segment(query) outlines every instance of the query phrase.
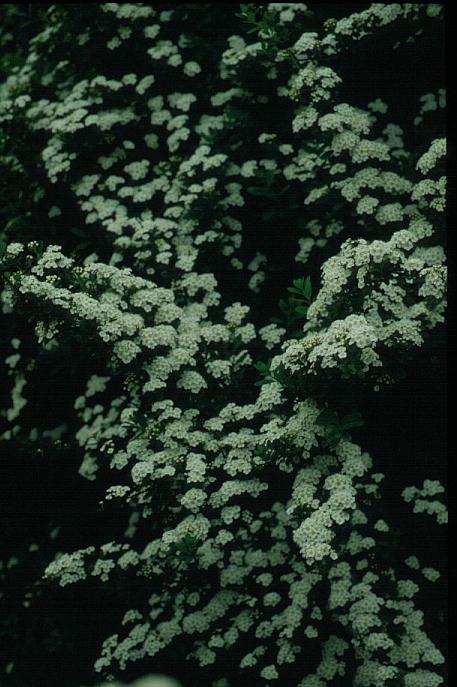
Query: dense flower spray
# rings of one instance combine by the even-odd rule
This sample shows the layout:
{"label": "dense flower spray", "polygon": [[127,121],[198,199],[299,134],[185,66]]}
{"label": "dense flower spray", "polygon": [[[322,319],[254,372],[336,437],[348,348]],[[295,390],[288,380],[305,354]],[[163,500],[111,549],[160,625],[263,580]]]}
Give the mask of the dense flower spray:
{"label": "dense flower spray", "polygon": [[[384,477],[376,462],[351,436],[363,419],[363,409],[343,403],[349,389],[364,388],[375,394],[394,381],[444,320],[446,281],[444,233],[446,143],[441,122],[445,91],[421,94],[411,126],[421,144],[388,117],[389,106],[380,97],[364,104],[348,102],[339,65],[347,54],[384,39],[389,50],[421,37],[442,21],[442,6],[430,3],[361,5],[360,11],[323,21],[319,9],[296,3],[242,4],[239,17],[230,6],[170,4],[90,3],[90,11],[63,4],[46,7],[22,56],[1,83],[2,165],[7,182],[28,185],[4,229],[2,309],[8,325],[8,399],[3,412],[3,442],[24,441],[30,451],[42,445],[72,446],[81,455],[80,475],[104,486],[99,509],[117,508],[118,517],[113,538],[62,551],[55,527],[48,534],[54,544],[37,578],[37,587],[101,584],[131,591],[119,595],[115,616],[109,616],[93,669],[100,679],[119,679],[136,664],[151,672],[172,651],[199,669],[200,684],[224,687],[251,685],[434,687],[443,684],[443,655],[427,632],[425,616],[413,600],[422,585],[436,581],[440,573],[409,550],[395,564],[383,554],[392,531],[388,513],[378,516]],[[76,349],[85,357],[77,384],[66,394],[67,418],[56,426],[49,414],[32,427],[25,416],[36,369],[54,363]],[[256,315],[255,304],[266,298],[278,272],[321,264],[319,278],[294,280],[279,317]],[[441,483],[426,478],[422,487],[404,485],[403,499],[441,524],[447,521]],[[211,23],[228,23],[212,43],[206,40]],[[160,676],[151,685],[173,684]]]}

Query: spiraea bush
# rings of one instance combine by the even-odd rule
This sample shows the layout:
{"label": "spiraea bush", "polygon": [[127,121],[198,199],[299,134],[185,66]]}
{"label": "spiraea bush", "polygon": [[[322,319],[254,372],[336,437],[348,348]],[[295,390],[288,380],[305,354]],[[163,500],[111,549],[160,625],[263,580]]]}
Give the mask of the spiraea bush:
{"label": "spiraea bush", "polygon": [[[427,462],[424,468],[394,430],[385,440],[395,460],[382,460],[364,432],[364,412],[406,385],[416,367],[443,364],[441,340],[445,313],[445,96],[439,52],[443,34],[443,6],[436,4],[334,4],[91,3],[50,5],[3,5],[0,117],[3,404],[6,545],[0,571],[6,591],[0,628],[5,638],[3,681],[13,686],[120,684],[154,672],[174,677],[142,678],[144,683],[220,687],[244,685],[306,687],[433,687],[444,684],[446,674],[442,626],[442,534],[447,517],[439,469]],[[409,533],[418,531],[433,545],[419,552]]]}

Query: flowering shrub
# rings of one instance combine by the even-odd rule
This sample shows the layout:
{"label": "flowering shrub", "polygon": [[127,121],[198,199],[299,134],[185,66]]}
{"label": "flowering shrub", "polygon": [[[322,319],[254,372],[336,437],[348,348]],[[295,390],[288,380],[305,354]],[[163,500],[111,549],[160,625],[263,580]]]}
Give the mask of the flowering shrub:
{"label": "flowering shrub", "polygon": [[[2,442],[33,461],[50,457],[55,470],[67,471],[62,483],[84,518],[84,493],[94,503],[86,530],[69,536],[65,513],[47,499],[40,543],[5,557],[1,572],[5,580],[32,572],[19,605],[50,614],[50,595],[71,614],[90,588],[102,599],[97,634],[80,675],[66,671],[67,685],[99,680],[124,682],[152,671],[176,674],[185,685],[267,685],[385,687],[433,687],[444,683],[443,658],[433,626],[413,599],[441,574],[400,540],[400,523],[383,508],[385,472],[355,435],[363,423],[363,398],[382,393],[408,370],[444,322],[446,281],[444,242],[445,181],[444,92],[435,73],[436,92],[421,93],[408,121],[397,124],[395,101],[352,99],[346,64],[382,43],[384,51],[408,55],[408,45],[441,37],[442,5],[429,3],[361,5],[357,11],[290,3],[248,5],[91,3],[38,6],[26,20],[19,5],[6,6],[4,79],[1,85],[3,236],[1,265],[6,387]],[[422,488],[402,483],[403,497],[415,513],[433,515],[432,527],[446,522],[441,482],[426,477]],[[51,627],[47,649],[56,657],[67,652],[74,629]],[[23,685],[24,658],[12,648],[6,658],[6,675]],[[26,27],[24,39],[13,48],[17,15]],[[269,294],[288,290],[277,309]],[[11,622],[20,637],[21,623],[12,610]]]}

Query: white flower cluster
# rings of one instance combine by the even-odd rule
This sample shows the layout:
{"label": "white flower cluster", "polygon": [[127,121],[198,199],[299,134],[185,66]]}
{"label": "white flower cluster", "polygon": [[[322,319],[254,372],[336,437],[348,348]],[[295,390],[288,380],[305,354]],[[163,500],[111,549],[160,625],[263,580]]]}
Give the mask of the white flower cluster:
{"label": "white flower cluster", "polygon": [[[305,326],[303,338],[283,344],[284,353],[274,358],[271,367],[273,371],[282,367],[292,374],[299,372],[316,375],[322,367],[337,367],[346,375],[366,373],[370,368],[382,365],[382,351],[387,348],[421,346],[425,330],[443,321],[446,289],[446,269],[443,263],[444,255],[439,246],[431,247],[421,246],[433,233],[433,226],[423,218],[410,218],[409,227],[395,232],[388,241],[375,240],[370,243],[363,239],[346,241],[342,246],[339,254],[327,260],[322,269],[322,288],[308,310],[308,321]],[[349,314],[343,319],[334,319],[333,313],[351,312],[344,304],[357,293],[360,306],[359,314]]]}
{"label": "white flower cluster", "polygon": [[448,522],[448,514],[446,506],[440,501],[436,499],[431,499],[438,494],[442,494],[445,490],[439,481],[426,479],[424,480],[422,489],[412,486],[405,488],[402,493],[403,499],[408,503],[414,502],[414,513],[425,513],[435,517],[438,524],[444,524]]}
{"label": "white flower cluster", "polygon": [[159,674],[151,674],[140,678],[128,684],[119,682],[118,681],[114,682],[113,681],[100,683],[97,687],[180,687],[180,684],[174,678]]}
{"label": "white flower cluster", "polygon": [[[299,687],[324,687],[353,674],[356,687],[383,687],[401,679],[404,686],[441,684],[442,678],[428,668],[442,664],[442,656],[423,631],[423,617],[412,602],[418,586],[377,561],[377,540],[389,536],[391,523],[370,512],[383,475],[373,472],[373,459],[344,433],[322,419],[325,407],[299,385],[310,378],[323,387],[338,378],[377,378],[392,361],[422,345],[429,330],[444,320],[446,277],[437,216],[444,211],[444,178],[416,178],[433,171],[445,154],[444,139],[437,138],[421,157],[404,149],[402,133],[396,125],[376,126],[387,107],[376,99],[365,110],[338,100],[338,59],[350,40],[368,39],[380,28],[439,14],[438,6],[378,4],[334,22],[324,36],[307,31],[291,47],[294,73],[283,83],[284,51],[268,65],[261,39],[249,44],[240,36],[230,35],[212,69],[218,89],[209,93],[207,68],[194,48],[186,10],[173,33],[175,11],[138,4],[105,3],[93,8],[104,39],[83,32],[78,38],[85,50],[102,47],[128,66],[130,44],[144,57],[138,74],[129,71],[115,79],[57,65],[44,85],[38,63],[49,42],[60,39],[62,27],[55,9],[48,14],[53,31],[33,40],[24,64],[2,88],[1,122],[16,117],[41,147],[35,160],[52,237],[57,226],[81,217],[80,233],[42,246],[11,240],[5,251],[4,312],[19,318],[29,312],[36,323],[37,344],[51,357],[65,341],[104,358],[104,365],[89,371],[73,403],[78,429],[74,436],[84,457],[79,472],[89,479],[114,471],[102,505],[122,507],[129,518],[117,541],[56,556],[47,566],[43,578],[64,585],[131,575],[146,578],[134,608],[128,600],[121,629],[106,638],[94,668],[104,676],[179,645],[200,668],[226,663],[228,652],[240,652],[240,665],[257,685],[291,684],[299,670]],[[259,196],[275,218],[275,199],[288,193],[307,214],[297,225],[298,260],[306,262],[314,247],[335,246],[334,254],[323,264],[321,286],[293,335],[280,323],[258,323],[239,290],[247,284],[258,300],[266,291],[279,256],[262,235],[250,248],[252,198]],[[15,339],[6,363],[13,379],[5,439],[18,435],[28,375]],[[428,479],[421,490],[408,486],[403,499],[444,523],[444,505],[430,499],[443,489]],[[306,19],[308,8],[300,3],[268,3],[282,27]],[[252,386],[250,372],[261,355],[272,356],[260,387]],[[276,131],[264,131],[262,122],[275,106],[284,113]],[[55,212],[56,187],[64,189],[69,205]],[[166,678],[152,678],[134,687],[166,687]],[[65,426],[40,429],[42,437],[65,435]],[[17,170],[30,164],[28,154],[18,152]],[[244,128],[249,131],[249,160],[243,157]],[[74,237],[83,235],[90,245],[73,249]],[[426,564],[422,572],[427,581],[436,578],[436,571]],[[263,74],[253,93],[252,68]],[[318,658],[315,666],[308,663],[309,645]],[[230,687],[228,681],[217,680],[213,687]]]}
{"label": "white flower cluster", "polygon": [[307,374],[316,375],[324,368],[340,367],[345,371],[347,359],[358,364],[357,373],[364,374],[372,367],[383,365],[375,349],[378,342],[378,337],[375,330],[362,315],[349,315],[346,319],[333,321],[327,330],[321,334],[310,334],[302,339],[284,344],[284,353],[274,358],[270,367],[273,372],[281,366],[291,373],[303,371]]}

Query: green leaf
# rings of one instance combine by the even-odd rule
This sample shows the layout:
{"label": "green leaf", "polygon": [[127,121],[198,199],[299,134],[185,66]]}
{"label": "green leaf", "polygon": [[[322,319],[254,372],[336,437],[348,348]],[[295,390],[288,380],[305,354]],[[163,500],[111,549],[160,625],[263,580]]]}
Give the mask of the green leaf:
{"label": "green leaf", "polygon": [[255,196],[274,197],[275,193],[270,189],[262,187],[258,187],[250,186],[246,188],[248,189],[247,190],[250,194]]}
{"label": "green leaf", "polygon": [[347,415],[341,420],[341,428],[348,429],[363,426],[364,423],[361,414],[357,412],[352,413]]}
{"label": "green leaf", "polygon": [[303,288],[303,293],[306,300],[310,301],[312,296],[312,289],[311,280],[309,276],[305,280]]}
{"label": "green leaf", "polygon": [[329,409],[324,409],[319,415],[316,420],[316,423],[322,426],[329,425],[338,425],[338,416],[336,412]]}
{"label": "green leaf", "polygon": [[288,304],[283,300],[285,299],[280,299],[278,304],[280,309],[284,314],[288,314],[289,313],[289,309]]}
{"label": "green leaf", "polygon": [[77,227],[72,227],[74,228],[71,228],[70,232],[74,235],[81,238],[81,237],[85,237],[85,232],[81,230],[81,229]]}
{"label": "green leaf", "polygon": [[287,290],[292,293],[297,294],[301,296],[302,296],[302,291],[295,287],[288,287]]}

